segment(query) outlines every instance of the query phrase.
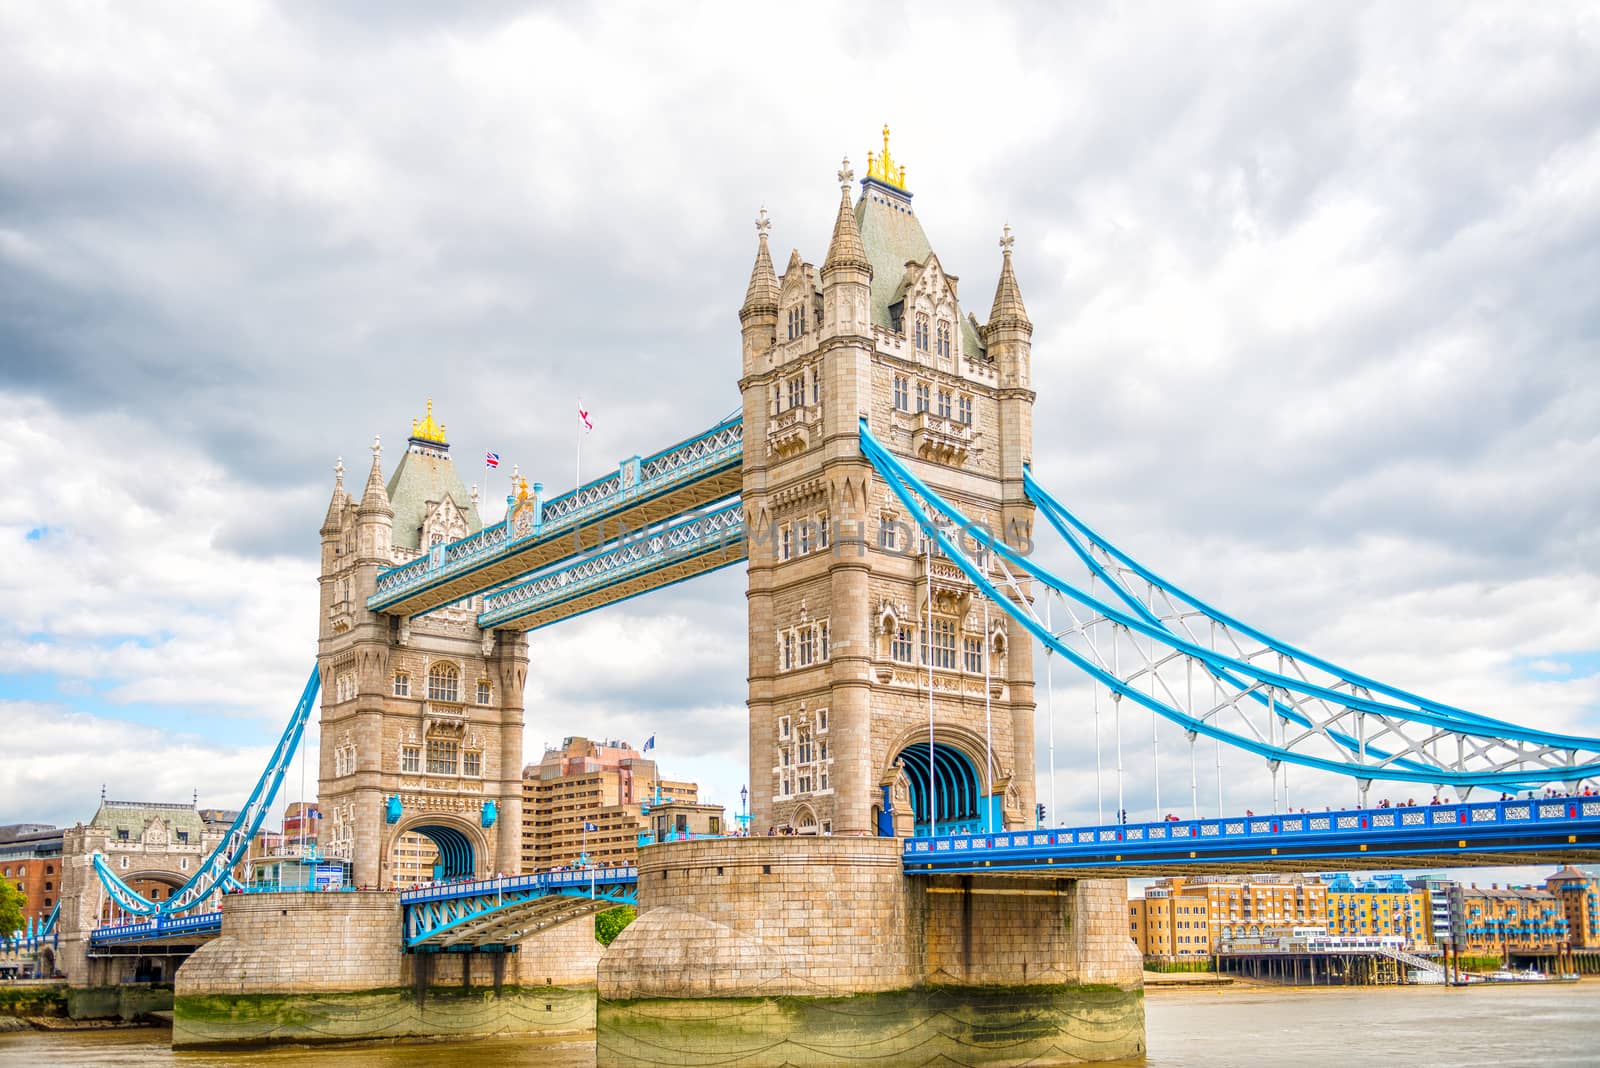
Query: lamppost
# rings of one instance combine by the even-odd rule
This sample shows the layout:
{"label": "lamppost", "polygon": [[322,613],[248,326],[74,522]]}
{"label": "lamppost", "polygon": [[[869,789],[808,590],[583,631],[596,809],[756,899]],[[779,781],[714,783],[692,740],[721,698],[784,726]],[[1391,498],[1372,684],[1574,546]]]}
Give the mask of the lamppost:
{"label": "lamppost", "polygon": [[741,797],[741,809],[739,819],[741,830],[748,833],[749,816],[747,805],[749,793],[747,784],[741,787],[740,795]]}

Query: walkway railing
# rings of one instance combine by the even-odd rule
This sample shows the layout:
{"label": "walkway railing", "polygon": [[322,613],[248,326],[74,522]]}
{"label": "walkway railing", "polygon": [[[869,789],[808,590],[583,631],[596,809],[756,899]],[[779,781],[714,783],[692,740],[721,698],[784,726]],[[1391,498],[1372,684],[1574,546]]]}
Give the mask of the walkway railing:
{"label": "walkway railing", "polygon": [[103,926],[91,932],[90,943],[96,946],[155,940],[165,940],[184,935],[202,936],[221,933],[221,911],[176,917],[158,916],[150,920]]}
{"label": "walkway railing", "polygon": [[[626,581],[656,572],[675,564],[722,554],[722,558],[700,572],[737,563],[747,558],[742,504],[736,502],[710,512],[686,517],[574,563],[488,595],[476,624],[485,630],[567,603],[589,593],[615,588]],[[608,605],[618,599],[606,599]]]}
{"label": "walkway railing", "polygon": [[[1337,811],[1170,821],[906,839],[902,853],[909,873],[968,869],[993,870],[1031,870],[1081,859],[1087,861],[1133,854],[1169,862],[1205,860],[1208,851],[1222,852],[1240,845],[1258,846],[1256,853],[1268,857],[1289,846],[1345,847],[1317,851],[1317,856],[1330,861],[1358,857],[1387,840],[1416,840],[1419,836],[1437,839],[1439,851],[1468,847],[1468,833],[1475,837],[1470,848],[1479,852],[1515,851],[1515,838],[1504,838],[1504,843],[1482,842],[1483,831],[1580,830],[1600,834],[1600,795]],[[1577,835],[1560,834],[1572,845],[1595,849],[1594,841],[1580,842]]]}
{"label": "walkway railing", "polygon": [[584,525],[697,480],[742,464],[742,415],[723,422],[698,435],[645,458],[635,457],[623,463],[618,471],[547,501],[541,500],[542,487],[536,487],[534,521],[522,525],[512,517],[455,542],[444,544],[405,564],[378,574],[375,594],[366,602],[369,610],[382,611],[421,590],[475,570],[536,543],[547,542]]}

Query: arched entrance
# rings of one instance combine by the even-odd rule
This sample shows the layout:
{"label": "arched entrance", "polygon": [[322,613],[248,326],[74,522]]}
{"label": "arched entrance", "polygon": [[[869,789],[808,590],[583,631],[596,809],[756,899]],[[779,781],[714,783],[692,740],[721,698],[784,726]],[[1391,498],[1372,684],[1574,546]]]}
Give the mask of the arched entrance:
{"label": "arched entrance", "polygon": [[[933,806],[938,834],[977,833],[984,830],[982,811],[983,802],[981,781],[976,768],[964,752],[952,746],[941,744],[934,746],[932,756]],[[897,755],[907,779],[914,818],[914,834],[921,835],[929,834],[929,742],[924,741],[909,744]]]}
{"label": "arched entrance", "polygon": [[[479,871],[479,859],[483,854],[482,843],[476,832],[455,822],[434,817],[426,817],[419,821],[399,827],[391,838],[388,846],[390,879],[395,886],[415,881],[442,881],[472,878],[483,873]],[[420,836],[436,848],[437,854],[425,867],[407,866],[397,847],[410,836]]]}

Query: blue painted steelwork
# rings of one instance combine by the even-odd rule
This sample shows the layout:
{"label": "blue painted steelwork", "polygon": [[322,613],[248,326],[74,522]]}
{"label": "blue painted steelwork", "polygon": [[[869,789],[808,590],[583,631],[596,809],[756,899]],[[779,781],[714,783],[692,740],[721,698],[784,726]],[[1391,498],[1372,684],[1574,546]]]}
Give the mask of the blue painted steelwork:
{"label": "blue painted steelwork", "polygon": [[482,827],[486,829],[493,827],[497,819],[497,807],[495,799],[487,799],[481,806],[480,822]]}
{"label": "blue painted steelwork", "polygon": [[[454,578],[468,575],[537,544],[555,541],[588,523],[606,519],[668,493],[738,469],[742,463],[742,416],[733,417],[694,437],[642,459],[630,460],[617,472],[535,506],[536,518],[519,526],[515,514],[466,538],[438,547],[434,552],[378,574],[375,594],[367,601],[368,610],[383,611]],[[453,600],[482,592],[472,588]],[[431,604],[427,611],[444,606]]]}
{"label": "blue painted steelwork", "polygon": [[34,950],[45,944],[57,945],[59,938],[57,927],[61,905],[59,899],[45,919],[35,926],[33,919],[29,918],[27,928],[14,932],[10,937],[0,937],[0,950],[13,951],[25,951]]}
{"label": "blue painted steelwork", "polygon": [[[862,450],[916,522],[979,589],[1043,643],[1118,696],[1128,698],[1189,730],[1275,761],[1285,761],[1368,781],[1377,778],[1470,788],[1518,789],[1530,783],[1573,782],[1600,774],[1600,740],[1505,725],[1482,717],[1467,719],[1421,708],[1406,708],[1312,683],[1180,638],[1146,613],[1132,614],[1121,611],[1053,575],[972,522],[919,479],[873,436],[863,421],[860,431]],[[1242,695],[1255,699],[1264,686],[1271,713],[1361,759],[1354,761],[1314,756],[1262,738],[1225,730],[1136,688],[1045,628],[1023,598],[1005,595],[972,560],[960,544],[968,539],[1026,575],[1129,632],[1153,640],[1198,663],[1214,677],[1236,682]],[[1419,723],[1435,731],[1404,760],[1365,744],[1333,725],[1312,722],[1295,703],[1273,703],[1272,691],[1330,702],[1346,713],[1372,713],[1388,722]],[[1441,738],[1456,743],[1462,767],[1472,763],[1488,769],[1467,771],[1435,762],[1425,747]]]}
{"label": "blue painted steelwork", "polygon": [[[484,599],[484,610],[477,618],[478,627],[488,629],[569,604],[578,598],[643,578],[672,566],[721,553],[723,558],[695,574],[701,574],[747,560],[742,505],[736,502],[699,514],[680,517],[655,530],[642,533],[604,551],[547,572],[525,582],[490,593]],[[662,587],[647,583],[635,593],[607,599],[595,606],[610,605]]]}
{"label": "blue painted steelwork", "polygon": [[313,710],[320,685],[319,669],[314,666],[298,703],[263,772],[227,833],[190,878],[165,901],[155,902],[145,898],[127,886],[97,852],[93,858],[94,868],[108,892],[124,912],[141,916],[168,916],[193,910],[224,888],[233,870],[245,857],[250,844],[266,817],[302,739],[305,726]]}
{"label": "blue painted steelwork", "polygon": [[1152,613],[1078,541],[1079,536],[1156,588],[1194,607],[1204,616],[1259,641],[1265,647],[1325,672],[1352,686],[1380,693],[1441,715],[1518,731],[1515,725],[1453,706],[1439,703],[1348,670],[1274,637],[1202,601],[1142,565],[1105,539],[1062,505],[1037,482],[1030,468],[1024,467],[1024,488],[1050,524],[1085,564],[1127,603],[1153,623],[1158,622]]}
{"label": "blue painted steelwork", "polygon": [[[981,786],[976,769],[964,754],[950,746],[935,746],[934,779],[937,825],[950,833],[973,833],[984,826],[981,808]],[[929,745],[926,741],[906,746],[897,757],[903,762],[910,789],[916,833],[924,836],[929,829],[928,816]]]}
{"label": "blue painted steelwork", "polygon": [[405,911],[404,949],[416,951],[462,946],[478,947],[510,945],[543,926],[618,905],[636,903],[637,869],[630,866],[586,869],[444,884],[401,893],[400,899]]}
{"label": "blue painted steelwork", "polygon": [[385,820],[387,824],[392,825],[399,822],[403,814],[403,803],[400,795],[396,794],[388,797],[385,803]]}
{"label": "blue painted steelwork", "polygon": [[1551,858],[1600,858],[1600,797],[1581,796],[1273,815],[1248,815],[1223,818],[915,838],[905,840],[902,857],[907,874],[1035,872],[1050,873],[1093,868],[1121,874],[1197,872],[1254,865],[1333,867],[1352,861],[1389,868],[1401,857],[1413,868],[1551,862]]}
{"label": "blue painted steelwork", "polygon": [[178,917],[157,916],[145,921],[104,926],[96,929],[90,933],[90,946],[96,948],[153,941],[171,941],[188,937],[207,938],[219,934],[221,929],[221,911],[214,911]]}
{"label": "blue painted steelwork", "polygon": [[435,878],[444,880],[469,879],[475,874],[475,858],[472,843],[462,831],[446,825],[421,825],[409,828],[407,832],[423,835],[435,844],[439,852],[439,860],[435,867]]}

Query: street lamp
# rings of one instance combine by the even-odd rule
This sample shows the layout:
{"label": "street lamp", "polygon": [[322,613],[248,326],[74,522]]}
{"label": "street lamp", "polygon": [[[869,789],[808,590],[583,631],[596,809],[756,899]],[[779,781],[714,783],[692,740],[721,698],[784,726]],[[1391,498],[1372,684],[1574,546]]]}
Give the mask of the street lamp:
{"label": "street lamp", "polygon": [[740,795],[741,797],[741,807],[740,822],[743,829],[748,830],[749,817],[747,806],[749,792],[747,784],[741,787]]}

